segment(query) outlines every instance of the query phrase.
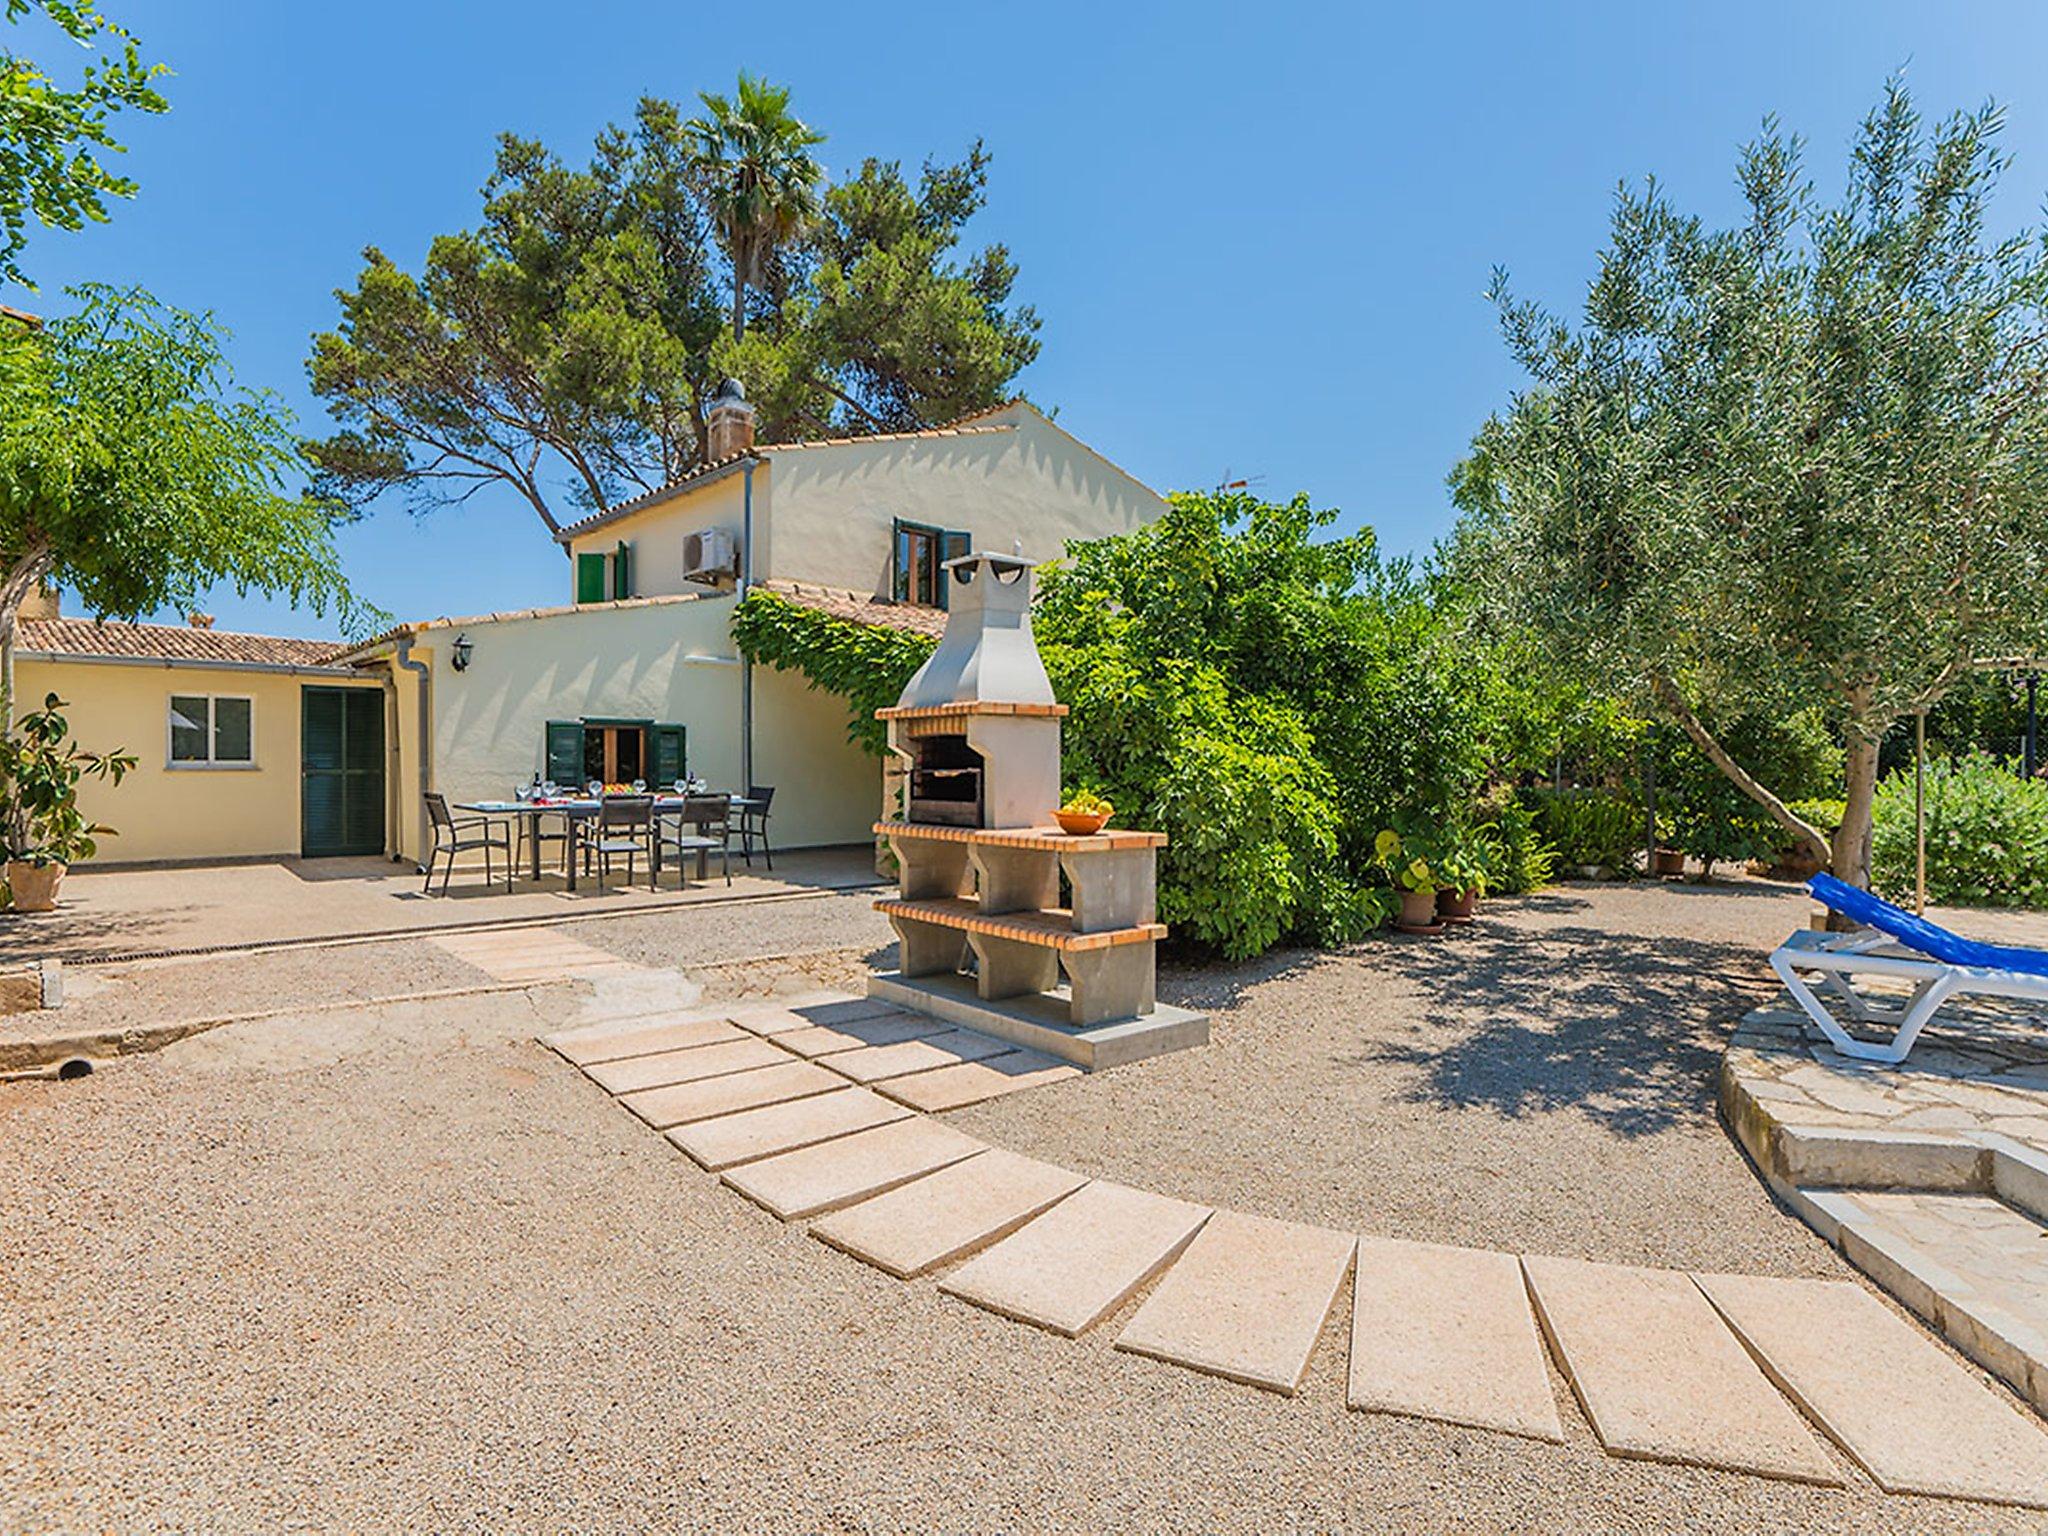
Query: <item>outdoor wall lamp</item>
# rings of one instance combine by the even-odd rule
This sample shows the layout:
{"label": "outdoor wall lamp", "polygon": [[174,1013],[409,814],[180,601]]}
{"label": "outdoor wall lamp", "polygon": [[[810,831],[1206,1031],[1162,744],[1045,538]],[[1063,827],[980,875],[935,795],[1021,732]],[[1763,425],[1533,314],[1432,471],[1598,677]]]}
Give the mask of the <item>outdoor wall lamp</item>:
{"label": "outdoor wall lamp", "polygon": [[451,645],[451,659],[454,670],[458,672],[465,671],[469,665],[473,651],[473,645],[465,633],[460,633]]}

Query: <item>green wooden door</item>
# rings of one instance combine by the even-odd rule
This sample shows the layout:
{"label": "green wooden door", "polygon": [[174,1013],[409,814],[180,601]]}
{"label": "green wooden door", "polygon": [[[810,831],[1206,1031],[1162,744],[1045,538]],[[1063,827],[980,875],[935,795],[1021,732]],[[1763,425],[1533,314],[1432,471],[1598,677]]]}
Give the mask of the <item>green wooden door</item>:
{"label": "green wooden door", "polygon": [[378,688],[302,687],[302,854],[307,857],[381,854],[385,848],[384,696]]}

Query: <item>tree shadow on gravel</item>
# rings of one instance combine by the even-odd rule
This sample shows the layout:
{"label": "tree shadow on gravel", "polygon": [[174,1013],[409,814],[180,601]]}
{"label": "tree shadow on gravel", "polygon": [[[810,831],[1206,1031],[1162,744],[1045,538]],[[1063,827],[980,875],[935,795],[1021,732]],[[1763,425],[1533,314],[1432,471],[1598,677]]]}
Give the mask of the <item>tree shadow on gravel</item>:
{"label": "tree shadow on gravel", "polygon": [[1533,932],[1479,927],[1444,942],[1405,944],[1390,965],[1426,992],[1420,1038],[1369,1048],[1361,1058],[1417,1067],[1424,1076],[1410,1100],[1457,1109],[1484,1108],[1510,1119],[1574,1110],[1623,1138],[1646,1136],[1713,1117],[1720,1052],[1732,1024],[1771,991],[1756,954],[1738,945],[1574,927]]}

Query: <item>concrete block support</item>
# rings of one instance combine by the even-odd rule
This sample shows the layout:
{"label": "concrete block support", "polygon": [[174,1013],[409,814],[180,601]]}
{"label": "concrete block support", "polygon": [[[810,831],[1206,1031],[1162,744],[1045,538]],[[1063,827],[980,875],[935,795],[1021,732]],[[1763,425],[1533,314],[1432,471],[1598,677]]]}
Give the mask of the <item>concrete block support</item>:
{"label": "concrete block support", "polygon": [[990,845],[970,845],[966,852],[978,886],[980,912],[988,915],[1039,911],[1057,906],[1059,863],[1057,857],[1042,851]]}
{"label": "concrete block support", "polygon": [[1067,951],[1058,956],[1071,982],[1070,1019],[1075,1026],[1085,1026],[1152,1013],[1156,1004],[1155,946],[1149,943],[1117,945],[1102,949]]}
{"label": "concrete block support", "polygon": [[959,970],[966,946],[959,931],[898,916],[891,916],[890,921],[898,936],[901,973],[907,976],[951,975]]}
{"label": "concrete block support", "polygon": [[1046,992],[1057,986],[1059,964],[1057,952],[1043,946],[979,934],[969,934],[969,940],[978,961],[978,995],[984,1000],[997,1000]]}
{"label": "concrete block support", "polygon": [[968,850],[965,845],[910,838],[894,838],[893,842],[899,866],[899,882],[905,899],[944,899],[964,896],[968,890]]}
{"label": "concrete block support", "polygon": [[1152,848],[1084,855],[1062,855],[1060,861],[1072,890],[1073,926],[1077,932],[1096,932],[1145,925],[1156,921],[1156,854]]}

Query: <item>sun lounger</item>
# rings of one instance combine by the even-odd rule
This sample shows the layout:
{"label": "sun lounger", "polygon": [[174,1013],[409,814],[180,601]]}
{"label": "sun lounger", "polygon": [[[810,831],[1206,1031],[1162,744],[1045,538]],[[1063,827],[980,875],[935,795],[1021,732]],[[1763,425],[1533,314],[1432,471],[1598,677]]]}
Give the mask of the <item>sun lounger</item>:
{"label": "sun lounger", "polygon": [[[1796,932],[1770,956],[1770,964],[1801,1007],[1842,1055],[1891,1065],[1904,1060],[1925,1024],[1948,998],[1966,994],[2048,1001],[2048,952],[1970,940],[1823,873],[1808,881],[1807,890],[1824,905],[1864,926],[1855,933]],[[1901,999],[1876,1000],[1855,990],[1849,978],[1857,974],[1906,981],[1912,990]],[[1884,1043],[1856,1038],[1802,973],[1812,973],[1848,1021],[1892,1028],[1892,1038]]]}

